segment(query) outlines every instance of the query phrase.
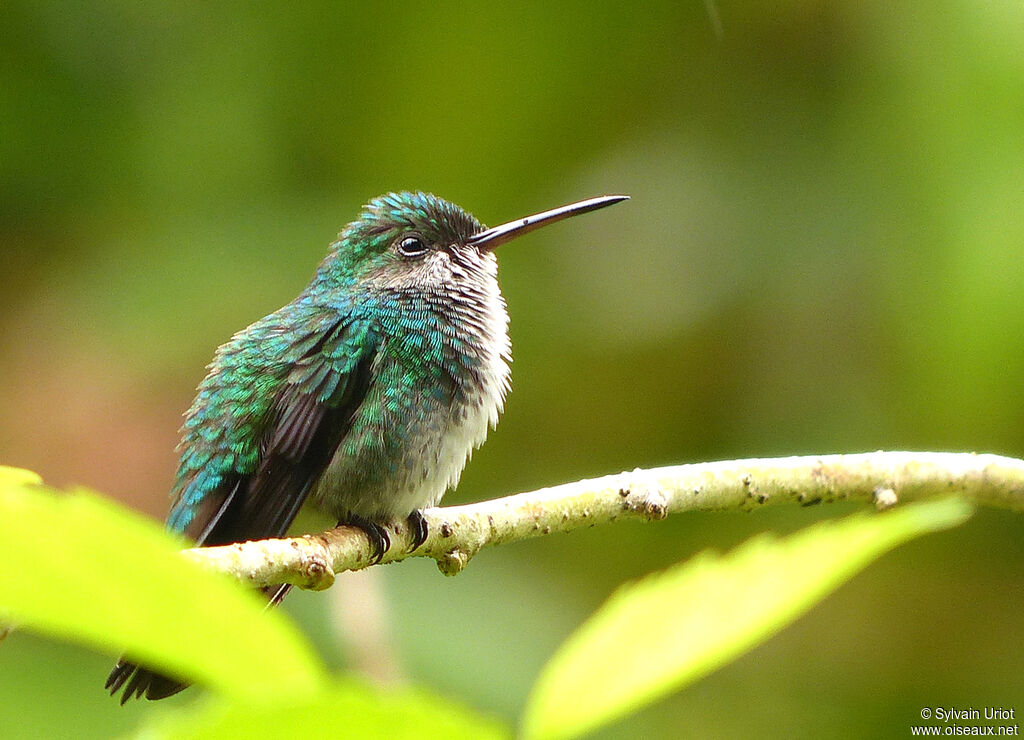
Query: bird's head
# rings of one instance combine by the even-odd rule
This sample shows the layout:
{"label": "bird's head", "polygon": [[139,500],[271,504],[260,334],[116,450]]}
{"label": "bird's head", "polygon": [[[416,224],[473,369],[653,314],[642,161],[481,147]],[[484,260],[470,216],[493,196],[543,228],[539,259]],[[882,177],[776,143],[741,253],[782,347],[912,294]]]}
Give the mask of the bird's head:
{"label": "bird's head", "polygon": [[496,261],[492,251],[498,246],[544,225],[625,200],[628,196],[606,196],[583,201],[520,219],[489,229],[460,207],[431,194],[402,192],[383,195],[368,202],[358,217],[342,231],[317,275],[320,279],[347,286],[359,284],[372,289],[396,289],[439,286],[496,274]]}

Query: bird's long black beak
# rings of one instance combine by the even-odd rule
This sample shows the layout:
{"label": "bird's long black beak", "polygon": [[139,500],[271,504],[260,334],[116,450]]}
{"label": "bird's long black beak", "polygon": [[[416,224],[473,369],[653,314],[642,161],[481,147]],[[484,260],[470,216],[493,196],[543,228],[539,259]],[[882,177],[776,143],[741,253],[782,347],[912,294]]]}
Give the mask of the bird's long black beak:
{"label": "bird's long black beak", "polygon": [[596,210],[629,199],[627,195],[609,195],[581,201],[516,220],[484,230],[470,237],[466,244],[475,246],[484,251],[491,251],[502,244],[534,230],[563,219]]}

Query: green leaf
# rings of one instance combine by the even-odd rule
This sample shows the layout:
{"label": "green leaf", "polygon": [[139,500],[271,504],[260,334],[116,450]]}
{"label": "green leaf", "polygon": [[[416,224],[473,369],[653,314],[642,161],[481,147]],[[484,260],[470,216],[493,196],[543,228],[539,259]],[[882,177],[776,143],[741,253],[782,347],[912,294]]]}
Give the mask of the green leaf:
{"label": "green leaf", "polygon": [[139,735],[148,739],[171,739],[188,738],[192,740],[223,738],[227,740],[292,737],[342,737],[422,740],[429,738],[480,740],[509,737],[509,730],[497,722],[480,716],[450,702],[417,690],[382,690],[349,679],[310,695],[263,700],[257,703],[216,700],[168,714],[156,716],[143,727]]}
{"label": "green leaf", "polygon": [[41,484],[42,480],[40,476],[33,471],[7,466],[0,465],[0,486],[13,485],[26,485]]}
{"label": "green leaf", "polygon": [[957,498],[910,505],[880,514],[867,512],[838,521],[823,522],[783,539],[768,535],[756,537],[726,556],[704,552],[688,562],[622,587],[560,647],[541,673],[528,702],[523,721],[525,738],[571,738],[633,711],[705,675],[774,634],[882,553],[920,534],[956,526],[971,516],[971,506]]}
{"label": "green leaf", "polygon": [[238,698],[270,692],[313,690],[326,674],[306,641],[279,611],[265,611],[258,597],[225,576],[200,569],[177,554],[184,543],[173,538],[158,525],[113,502],[79,489],[64,495],[39,485],[37,475],[8,468],[0,469],[0,610],[6,620],[59,638],[76,641],[117,654],[123,651],[150,666]]}

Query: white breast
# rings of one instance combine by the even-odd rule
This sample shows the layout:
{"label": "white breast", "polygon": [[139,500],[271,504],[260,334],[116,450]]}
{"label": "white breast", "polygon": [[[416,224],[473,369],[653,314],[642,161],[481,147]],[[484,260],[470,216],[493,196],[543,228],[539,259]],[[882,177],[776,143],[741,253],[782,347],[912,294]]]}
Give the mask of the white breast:
{"label": "white breast", "polygon": [[511,347],[508,332],[508,317],[505,304],[495,281],[489,281],[493,289],[486,295],[486,331],[489,336],[484,345],[487,349],[480,387],[471,395],[451,408],[450,432],[444,436],[439,452],[435,483],[437,494],[431,505],[436,505],[445,491],[456,486],[465,465],[474,450],[484,442],[489,428],[496,427],[510,384]]}

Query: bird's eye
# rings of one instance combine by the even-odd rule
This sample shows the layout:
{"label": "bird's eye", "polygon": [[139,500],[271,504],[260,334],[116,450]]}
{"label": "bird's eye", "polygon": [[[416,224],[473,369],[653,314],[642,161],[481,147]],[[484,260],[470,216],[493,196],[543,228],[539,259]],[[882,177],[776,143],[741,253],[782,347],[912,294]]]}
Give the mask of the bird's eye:
{"label": "bird's eye", "polygon": [[421,237],[414,235],[410,235],[401,238],[397,243],[397,250],[402,256],[411,258],[424,255],[428,250],[425,242]]}

